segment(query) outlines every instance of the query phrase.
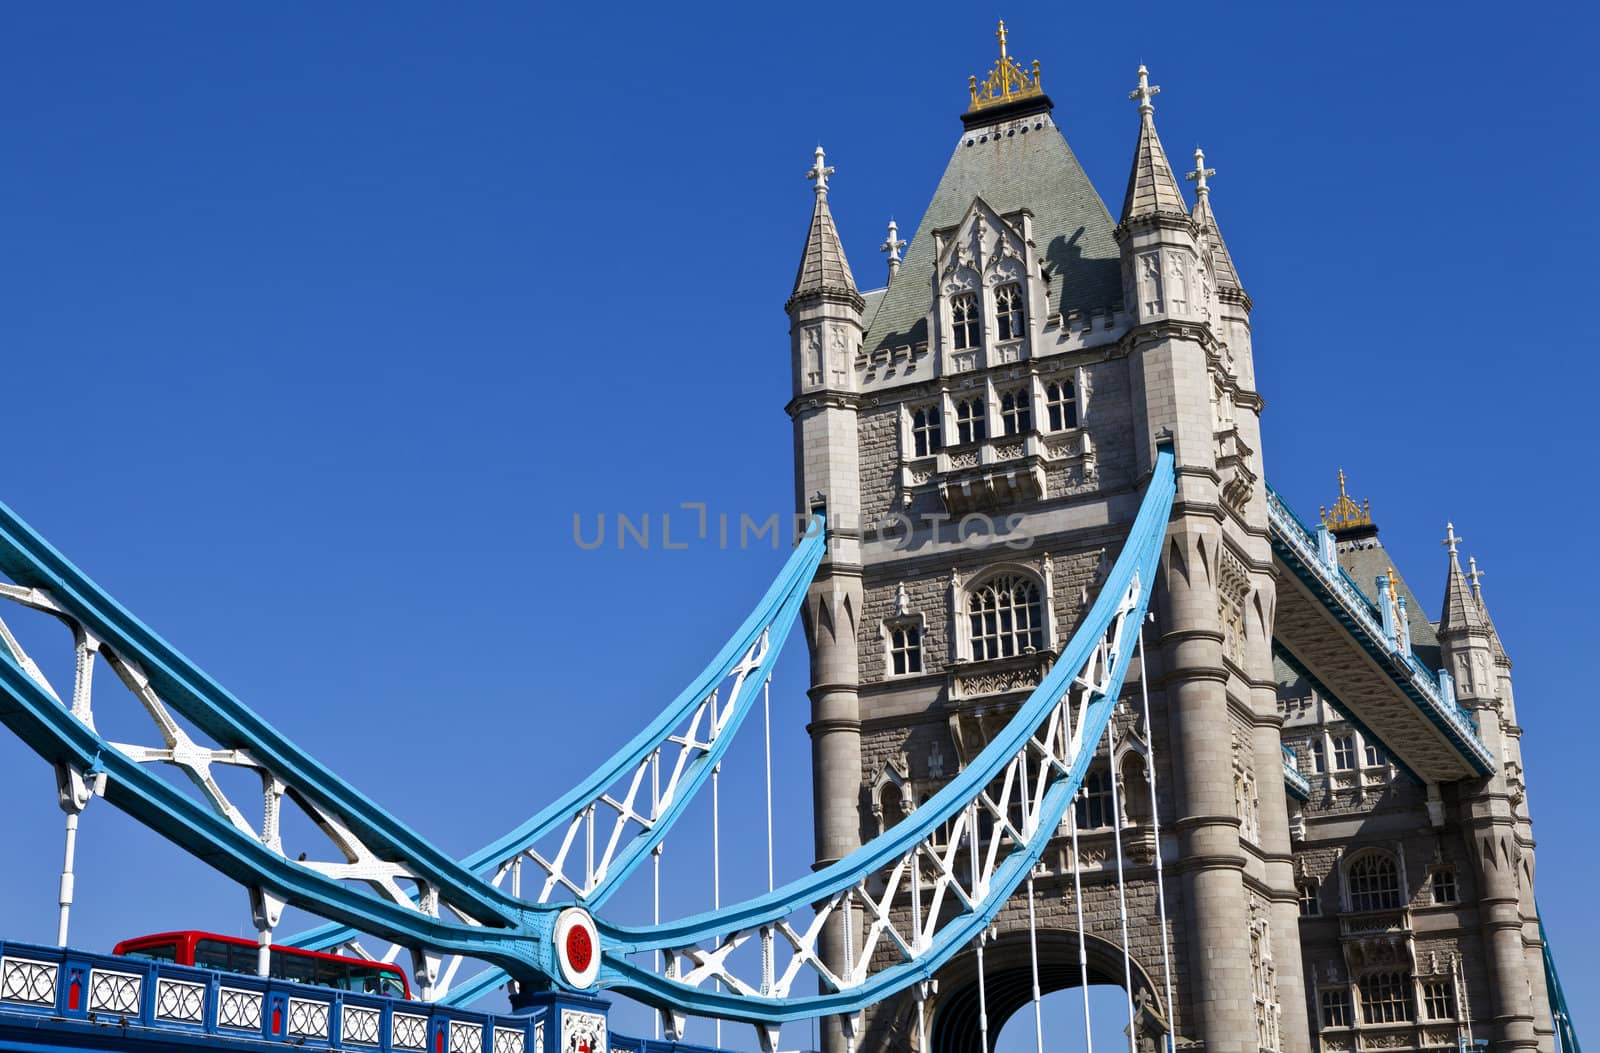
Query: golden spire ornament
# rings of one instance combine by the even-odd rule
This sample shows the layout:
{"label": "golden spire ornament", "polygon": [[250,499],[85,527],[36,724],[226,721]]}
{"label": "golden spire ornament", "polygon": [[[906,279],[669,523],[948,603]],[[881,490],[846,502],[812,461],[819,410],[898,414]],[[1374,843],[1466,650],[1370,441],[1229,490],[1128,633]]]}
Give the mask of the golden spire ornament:
{"label": "golden spire ornament", "polygon": [[970,104],[969,113],[1022,99],[1041,96],[1040,65],[1036,59],[1031,63],[1031,73],[1009,56],[1007,49],[1007,30],[1002,19],[996,33],[999,43],[999,59],[982,83],[976,76],[969,77]]}

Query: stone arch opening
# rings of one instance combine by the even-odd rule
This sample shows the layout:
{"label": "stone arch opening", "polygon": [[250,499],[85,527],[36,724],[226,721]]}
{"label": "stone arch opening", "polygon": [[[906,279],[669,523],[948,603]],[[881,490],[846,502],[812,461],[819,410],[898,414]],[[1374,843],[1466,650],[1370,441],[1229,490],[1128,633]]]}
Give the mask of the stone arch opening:
{"label": "stone arch opening", "polygon": [[[930,1022],[930,1046],[933,1053],[981,1053],[981,1039],[976,952],[969,949],[946,965],[939,973],[939,991]],[[984,976],[991,1046],[1008,1019],[1032,1005],[1032,973],[1028,932],[1016,931],[1002,934],[985,948]],[[1037,934],[1040,995],[1079,987],[1082,981],[1076,931],[1042,928]],[[1123,954],[1119,946],[1090,934],[1084,938],[1089,983],[1124,987],[1125,978]],[[1135,957],[1132,963],[1133,995],[1145,995],[1151,1007],[1164,1018],[1168,1017],[1160,988]]]}

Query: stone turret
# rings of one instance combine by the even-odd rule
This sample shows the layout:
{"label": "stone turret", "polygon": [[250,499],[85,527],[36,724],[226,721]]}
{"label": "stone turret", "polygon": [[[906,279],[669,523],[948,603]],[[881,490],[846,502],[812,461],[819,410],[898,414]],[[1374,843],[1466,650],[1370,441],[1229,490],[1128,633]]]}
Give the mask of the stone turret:
{"label": "stone turret", "polygon": [[[861,513],[858,450],[858,386],[855,361],[862,342],[864,302],[856,286],[828,205],[828,181],[833,172],[819,145],[807,176],[814,184],[814,209],[794,288],[785,308],[789,313],[794,396],[787,408],[794,424],[798,512],[825,511],[830,542],[828,552],[809,590],[802,618],[811,651],[811,723],[816,862],[820,866],[842,857],[860,845],[861,749],[858,630],[862,602]],[[840,922],[822,936],[822,958],[833,968],[842,964],[846,930]],[[828,1049],[844,1049],[836,1021],[829,1021],[825,1043]]]}

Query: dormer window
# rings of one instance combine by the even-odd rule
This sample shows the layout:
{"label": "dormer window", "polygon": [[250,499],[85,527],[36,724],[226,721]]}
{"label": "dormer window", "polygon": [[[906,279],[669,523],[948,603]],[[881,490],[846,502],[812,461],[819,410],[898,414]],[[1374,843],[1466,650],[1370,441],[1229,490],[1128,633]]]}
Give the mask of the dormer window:
{"label": "dormer window", "polygon": [[987,438],[986,421],[986,407],[984,399],[981,395],[957,401],[955,407],[958,432],[958,443],[965,444],[982,441]]}
{"label": "dormer window", "polygon": [[1045,390],[1048,422],[1050,431],[1059,431],[1078,427],[1077,401],[1074,384],[1069,380],[1049,382]]}
{"label": "dormer window", "polygon": [[1007,284],[999,287],[995,293],[998,340],[1005,341],[1021,338],[1024,334],[1026,319],[1023,299],[1020,287],[1016,284]]}
{"label": "dormer window", "polygon": [[1026,388],[1004,393],[1001,398],[1001,413],[1004,435],[1015,435],[1031,430],[1031,396]]}
{"label": "dormer window", "polygon": [[978,302],[976,296],[970,292],[953,297],[951,301],[953,336],[953,346],[955,350],[964,350],[977,347],[979,343],[980,329]]}
{"label": "dormer window", "polygon": [[938,405],[918,407],[912,414],[912,431],[914,456],[923,457],[935,452],[942,446],[942,412]]}

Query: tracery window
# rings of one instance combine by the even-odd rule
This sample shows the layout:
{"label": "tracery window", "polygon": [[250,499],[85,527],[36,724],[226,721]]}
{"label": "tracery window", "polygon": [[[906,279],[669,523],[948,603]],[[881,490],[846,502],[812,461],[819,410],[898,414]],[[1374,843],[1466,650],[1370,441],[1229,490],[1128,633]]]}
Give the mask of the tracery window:
{"label": "tracery window", "polygon": [[919,674],[922,670],[921,629],[915,625],[900,625],[889,628],[889,650],[893,675]]}
{"label": "tracery window", "polygon": [[987,437],[986,418],[986,405],[983,396],[979,395],[956,402],[956,417],[958,432],[958,443],[963,444],[982,441]]}
{"label": "tracery window", "polygon": [[1395,861],[1389,855],[1378,852],[1367,852],[1348,865],[1347,876],[1351,910],[1356,912],[1399,909],[1402,905],[1401,893]]}
{"label": "tracery window", "polygon": [[1003,433],[1008,436],[1015,435],[1031,430],[1031,394],[1026,388],[1005,392],[1001,398],[1001,413]]}
{"label": "tracery window", "polygon": [[1356,768],[1356,753],[1354,736],[1350,734],[1336,735],[1332,739],[1334,770],[1339,771],[1347,771]]}
{"label": "tracery window", "polygon": [[1413,1018],[1411,990],[1412,986],[1411,975],[1407,972],[1387,972],[1371,974],[1360,979],[1359,988],[1363,1023],[1376,1024],[1408,1021]]}
{"label": "tracery window", "polygon": [[1453,983],[1446,979],[1424,981],[1422,986],[1424,1006],[1427,1018],[1431,1020],[1449,1020],[1455,1017],[1453,991]]}
{"label": "tracery window", "polygon": [[1342,988],[1323,989],[1321,995],[1322,1027],[1351,1027],[1353,1019],[1349,990]]}
{"label": "tracery window", "polygon": [[1022,337],[1025,329],[1025,312],[1021,288],[1016,284],[1007,284],[999,287],[995,293],[998,340],[1005,341]]}
{"label": "tracery window", "polygon": [[954,296],[951,301],[953,344],[954,350],[965,350],[978,346],[980,330],[979,310],[976,296],[970,292]]}
{"label": "tracery window", "polygon": [[1078,427],[1078,417],[1075,387],[1071,380],[1051,381],[1045,388],[1046,404],[1048,424],[1051,431],[1059,431]]}
{"label": "tracery window", "polygon": [[1114,814],[1110,774],[1107,769],[1095,768],[1086,773],[1080,792],[1075,804],[1075,820],[1079,830],[1090,830],[1113,826]]}
{"label": "tracery window", "polygon": [[1038,583],[1020,575],[1000,575],[973,589],[968,598],[967,606],[972,659],[977,661],[1013,656],[1043,649],[1043,610]]}
{"label": "tracery window", "polygon": [[912,416],[912,430],[914,455],[918,457],[926,456],[937,451],[942,445],[942,411],[938,405],[919,407],[914,410]]}

